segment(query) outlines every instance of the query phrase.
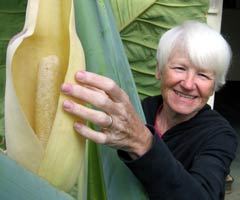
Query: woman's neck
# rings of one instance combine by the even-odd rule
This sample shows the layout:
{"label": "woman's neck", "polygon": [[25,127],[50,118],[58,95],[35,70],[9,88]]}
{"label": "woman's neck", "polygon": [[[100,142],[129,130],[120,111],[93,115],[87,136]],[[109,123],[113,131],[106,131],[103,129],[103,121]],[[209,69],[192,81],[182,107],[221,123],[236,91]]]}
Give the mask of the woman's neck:
{"label": "woman's neck", "polygon": [[159,131],[163,134],[169,129],[178,124],[188,120],[193,117],[188,115],[183,115],[175,112],[171,109],[167,106],[169,105],[163,105],[162,109],[161,109],[157,115],[157,127]]}

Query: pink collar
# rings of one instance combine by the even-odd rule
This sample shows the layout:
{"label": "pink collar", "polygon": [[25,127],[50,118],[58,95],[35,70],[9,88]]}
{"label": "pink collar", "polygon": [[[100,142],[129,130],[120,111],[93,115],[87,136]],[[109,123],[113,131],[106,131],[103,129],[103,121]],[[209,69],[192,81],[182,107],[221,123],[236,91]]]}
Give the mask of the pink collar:
{"label": "pink collar", "polygon": [[157,117],[158,113],[162,110],[163,106],[163,104],[161,104],[158,108],[155,118],[154,125],[154,127],[157,132],[157,134],[159,135],[160,139],[163,135],[159,129],[157,127]]}

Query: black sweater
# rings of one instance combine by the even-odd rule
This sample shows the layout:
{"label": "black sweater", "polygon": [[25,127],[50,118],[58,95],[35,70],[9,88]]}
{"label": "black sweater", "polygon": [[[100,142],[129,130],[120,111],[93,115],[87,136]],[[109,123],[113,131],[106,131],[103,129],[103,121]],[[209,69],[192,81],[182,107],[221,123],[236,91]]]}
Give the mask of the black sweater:
{"label": "black sweater", "polygon": [[143,107],[148,127],[154,135],[154,139],[152,147],[145,155],[135,160],[128,159],[125,152],[119,150],[119,155],[129,168],[142,183],[148,194],[151,200],[205,200],[209,199],[214,200],[220,200],[224,199],[224,189],[225,178],[228,173],[231,162],[234,158],[237,145],[236,135],[233,129],[223,117],[207,105],[193,118],[177,125],[170,129],[160,138],[153,127],[157,109],[162,102],[161,95],[154,97],[150,97],[143,101]]}

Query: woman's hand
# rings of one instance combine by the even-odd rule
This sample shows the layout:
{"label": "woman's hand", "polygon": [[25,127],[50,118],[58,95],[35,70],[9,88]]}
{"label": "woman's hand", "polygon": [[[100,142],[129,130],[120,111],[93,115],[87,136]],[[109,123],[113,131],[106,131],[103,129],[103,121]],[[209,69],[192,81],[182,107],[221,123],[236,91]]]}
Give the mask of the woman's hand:
{"label": "woman's hand", "polygon": [[103,144],[126,151],[133,157],[137,157],[142,155],[150,149],[153,137],[151,133],[136,113],[131,103],[127,94],[111,79],[89,72],[81,71],[76,73],[76,80],[81,84],[72,84],[64,83],[62,86],[62,92],[67,95],[77,98],[98,108],[100,110],[95,110],[79,104],[70,100],[65,100],[63,104],[64,110],[78,117],[91,122],[101,127],[101,131],[98,132],[77,121],[74,125],[75,130],[83,136],[97,143]]}

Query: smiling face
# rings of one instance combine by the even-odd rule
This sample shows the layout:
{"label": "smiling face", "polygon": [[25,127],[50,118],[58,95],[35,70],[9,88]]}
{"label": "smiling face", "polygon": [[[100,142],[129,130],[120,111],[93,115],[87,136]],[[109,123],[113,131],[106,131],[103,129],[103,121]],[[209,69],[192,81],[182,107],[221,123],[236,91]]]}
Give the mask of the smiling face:
{"label": "smiling face", "polygon": [[187,55],[180,51],[176,50],[161,71],[156,70],[156,78],[161,80],[161,93],[163,97],[164,103],[164,110],[179,115],[184,115],[184,117],[189,119],[197,113],[207,102],[209,98],[213,93],[214,89],[215,76],[213,72],[204,70],[196,67],[189,59]]}

